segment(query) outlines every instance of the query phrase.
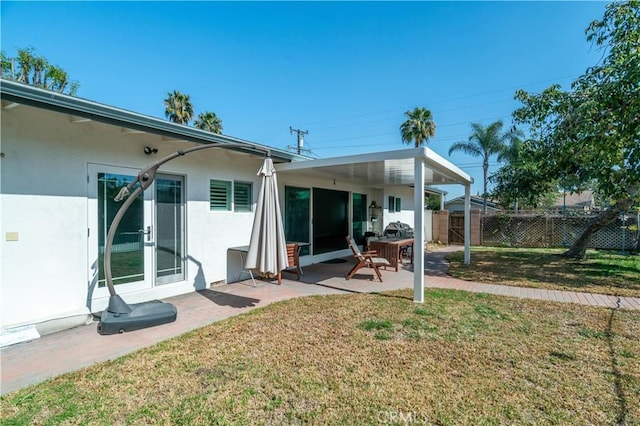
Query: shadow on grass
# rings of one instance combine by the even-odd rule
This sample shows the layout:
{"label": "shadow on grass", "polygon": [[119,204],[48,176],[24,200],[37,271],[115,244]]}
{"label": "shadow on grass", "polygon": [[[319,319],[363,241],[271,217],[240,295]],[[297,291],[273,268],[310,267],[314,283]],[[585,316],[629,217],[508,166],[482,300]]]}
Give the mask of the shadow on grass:
{"label": "shadow on grass", "polygon": [[384,293],[376,292],[358,291],[353,289],[336,286],[320,283],[311,283],[314,285],[322,287],[340,291],[353,294],[370,294],[388,298],[393,298],[412,301],[413,300],[411,297]]}
{"label": "shadow on grass", "polygon": [[613,376],[615,392],[617,398],[619,411],[616,421],[617,426],[626,424],[626,420],[628,409],[626,395],[625,396],[622,380],[622,374],[620,371],[614,347],[613,338],[614,337],[613,326],[614,317],[620,306],[620,300],[618,297],[617,304],[617,308],[612,310],[608,322],[606,337],[611,359],[611,368]]}
{"label": "shadow on grass", "polygon": [[197,293],[220,306],[229,306],[235,308],[243,308],[254,307],[261,301],[258,299],[245,297],[207,289],[197,291]]}

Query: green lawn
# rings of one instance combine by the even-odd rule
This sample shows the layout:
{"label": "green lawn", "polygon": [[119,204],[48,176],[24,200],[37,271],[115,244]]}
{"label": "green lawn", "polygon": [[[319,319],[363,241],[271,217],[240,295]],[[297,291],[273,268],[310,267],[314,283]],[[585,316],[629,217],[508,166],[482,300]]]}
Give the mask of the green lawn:
{"label": "green lawn", "polygon": [[640,297],[640,255],[622,255],[616,252],[589,250],[586,259],[582,261],[573,260],[560,256],[566,250],[558,249],[528,249],[485,247],[472,247],[471,265],[463,264],[463,252],[455,252],[447,257],[451,264],[449,275],[471,281],[549,289],[577,291],[624,296]]}
{"label": "green lawn", "polygon": [[317,296],[284,301],[203,328],[111,362],[99,364],[2,397],[0,404],[2,424],[303,424],[407,424],[410,420],[420,424],[463,425],[526,424],[640,424],[640,313],[443,290],[427,290],[424,304],[414,304],[411,289],[377,295]]}

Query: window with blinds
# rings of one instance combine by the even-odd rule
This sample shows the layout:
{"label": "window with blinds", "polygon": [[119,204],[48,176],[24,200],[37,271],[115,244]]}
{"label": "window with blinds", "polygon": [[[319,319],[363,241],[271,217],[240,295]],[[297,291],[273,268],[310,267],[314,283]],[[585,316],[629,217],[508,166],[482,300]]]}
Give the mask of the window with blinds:
{"label": "window with blinds", "polygon": [[234,184],[234,212],[252,212],[252,184],[249,182],[240,182],[236,181]]}
{"label": "window with blinds", "polygon": [[231,211],[231,182],[227,181],[214,180],[210,180],[210,210],[215,211]]}
{"label": "window with blinds", "polygon": [[[231,211],[233,202],[233,212],[252,212],[252,182],[243,182],[237,181],[233,182],[218,180],[210,180],[210,211]],[[233,201],[232,199],[233,192]]]}

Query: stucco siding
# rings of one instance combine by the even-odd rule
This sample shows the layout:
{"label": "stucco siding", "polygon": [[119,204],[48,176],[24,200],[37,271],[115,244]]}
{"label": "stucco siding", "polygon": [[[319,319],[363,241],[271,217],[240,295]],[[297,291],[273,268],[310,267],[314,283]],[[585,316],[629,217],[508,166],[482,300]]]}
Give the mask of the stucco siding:
{"label": "stucco siding", "polygon": [[[25,106],[3,111],[2,124],[2,154],[1,181],[2,237],[0,259],[0,277],[2,296],[0,321],[3,327],[41,321],[104,309],[108,299],[104,290],[92,289],[92,268],[98,260],[89,258],[90,203],[88,177],[88,169],[115,166],[129,168],[135,172],[164,156],[194,144],[178,141],[168,141],[159,136],[144,134],[127,134],[122,128],[94,122],[74,122],[70,116]],[[186,215],[187,278],[183,281],[125,293],[123,297],[130,303],[165,297],[203,288],[214,282],[227,280],[227,247],[248,244],[254,213],[214,212],[209,209],[209,179],[253,181],[253,201],[255,205],[260,182],[256,174],[262,160],[254,156],[213,149],[176,159],[161,168],[161,172],[184,176],[186,193]],[[144,145],[158,148],[159,152],[151,156],[143,154]]]}

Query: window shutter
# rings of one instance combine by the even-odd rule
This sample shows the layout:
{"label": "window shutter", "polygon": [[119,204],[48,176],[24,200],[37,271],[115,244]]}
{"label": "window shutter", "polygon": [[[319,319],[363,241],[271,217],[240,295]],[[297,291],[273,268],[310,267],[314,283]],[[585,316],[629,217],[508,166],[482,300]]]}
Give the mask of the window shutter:
{"label": "window shutter", "polygon": [[239,212],[252,212],[252,184],[249,182],[239,182],[235,181],[234,184],[234,211]]}
{"label": "window shutter", "polygon": [[215,180],[210,180],[210,210],[223,211],[231,211],[231,182]]}

